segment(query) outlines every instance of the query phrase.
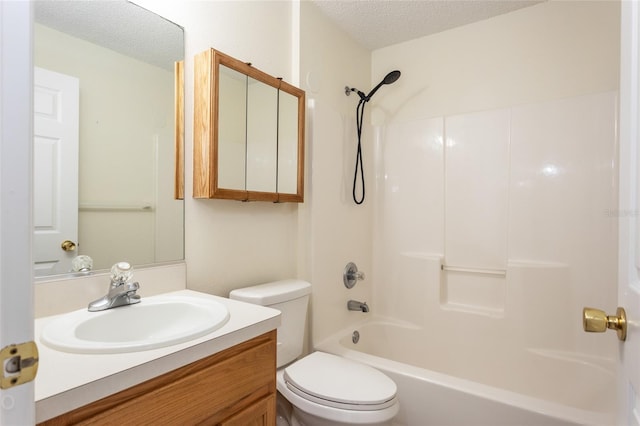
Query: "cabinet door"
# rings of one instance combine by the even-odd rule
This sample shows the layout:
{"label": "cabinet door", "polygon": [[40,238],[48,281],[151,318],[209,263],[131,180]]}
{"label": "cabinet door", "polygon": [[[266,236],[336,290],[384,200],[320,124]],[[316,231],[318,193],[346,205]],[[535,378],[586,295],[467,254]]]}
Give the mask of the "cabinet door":
{"label": "cabinet door", "polygon": [[231,425],[275,425],[276,363],[276,331],[274,330],[250,340],[100,400],[42,423],[43,426],[50,426],[74,424],[79,425],[109,425],[117,423],[132,425],[154,425],[158,424],[183,425]]}
{"label": "cabinet door", "polygon": [[193,198],[206,198],[229,199],[244,201],[303,202],[304,180],[305,95],[304,91],[264,72],[214,49],[209,49],[195,56],[194,63],[194,111]]}
{"label": "cabinet door", "polygon": [[270,395],[253,404],[231,417],[220,423],[220,426],[275,426],[276,410],[276,399],[275,395]]}

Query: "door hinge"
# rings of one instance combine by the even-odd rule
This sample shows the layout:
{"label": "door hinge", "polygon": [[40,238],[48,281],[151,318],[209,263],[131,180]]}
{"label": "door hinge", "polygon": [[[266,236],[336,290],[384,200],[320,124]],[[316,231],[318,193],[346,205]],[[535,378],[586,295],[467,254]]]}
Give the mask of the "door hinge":
{"label": "door hinge", "polygon": [[0,389],[6,389],[32,381],[36,376],[39,362],[37,344],[33,341],[18,344],[14,344],[4,347],[0,352],[0,359],[2,362],[2,376],[0,380]]}

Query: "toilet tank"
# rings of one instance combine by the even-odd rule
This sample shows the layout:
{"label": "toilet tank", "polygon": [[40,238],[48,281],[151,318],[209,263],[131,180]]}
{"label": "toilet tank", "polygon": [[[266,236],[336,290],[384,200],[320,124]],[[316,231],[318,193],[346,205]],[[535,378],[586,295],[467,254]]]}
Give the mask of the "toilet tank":
{"label": "toilet tank", "polygon": [[311,292],[311,284],[303,280],[289,279],[285,280],[270,282],[254,286],[237,289],[230,292],[229,298],[232,299],[264,306],[276,309],[281,312],[281,324],[277,330],[277,368],[283,366],[295,360],[302,354],[307,315],[308,299]]}

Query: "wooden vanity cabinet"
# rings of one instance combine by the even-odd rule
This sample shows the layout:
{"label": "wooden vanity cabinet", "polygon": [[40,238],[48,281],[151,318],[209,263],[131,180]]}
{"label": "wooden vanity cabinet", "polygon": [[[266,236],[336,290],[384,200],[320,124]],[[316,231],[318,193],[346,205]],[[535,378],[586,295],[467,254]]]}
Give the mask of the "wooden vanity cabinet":
{"label": "wooden vanity cabinet", "polygon": [[276,331],[274,330],[255,338],[135,386],[41,423],[43,425],[68,425],[72,424],[87,425],[111,424],[134,425],[220,425],[227,426],[238,425],[275,426],[276,410]]}

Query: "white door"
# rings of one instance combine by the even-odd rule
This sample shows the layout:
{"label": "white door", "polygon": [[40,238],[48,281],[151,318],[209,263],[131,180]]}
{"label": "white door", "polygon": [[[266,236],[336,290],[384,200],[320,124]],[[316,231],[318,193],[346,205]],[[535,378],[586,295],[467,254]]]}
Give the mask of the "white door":
{"label": "white door", "polygon": [[621,69],[620,92],[620,165],[619,270],[618,297],[619,305],[626,310],[628,328],[626,341],[619,343],[620,366],[619,373],[619,400],[618,423],[622,425],[640,425],[640,181],[640,76],[640,4],[636,1],[623,1],[621,19]]}
{"label": "white door", "polygon": [[[31,2],[13,1],[0,1],[0,244],[0,349],[15,344],[32,341],[34,336],[32,299],[33,285],[31,256],[32,222],[31,218],[32,92],[32,70],[31,47],[32,35]],[[35,423],[34,382],[27,383],[0,390],[0,425],[27,425]],[[13,380],[12,375],[3,371],[1,377]],[[0,369],[5,370],[4,363],[0,363]]]}
{"label": "white door", "polygon": [[79,136],[79,82],[77,78],[36,67],[34,71],[34,226],[35,237],[33,250],[36,275],[48,275],[71,271],[71,261],[77,255],[78,229],[78,158]]}

